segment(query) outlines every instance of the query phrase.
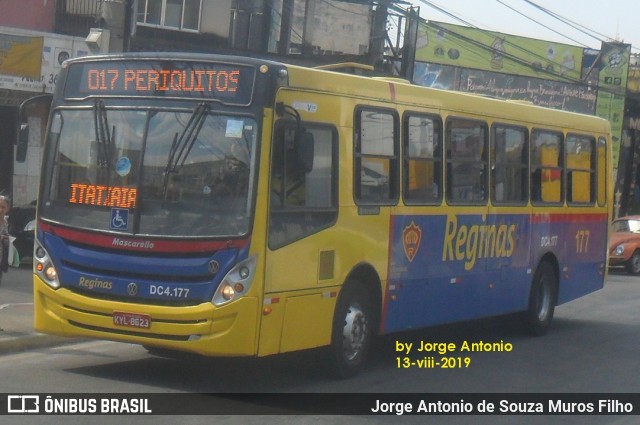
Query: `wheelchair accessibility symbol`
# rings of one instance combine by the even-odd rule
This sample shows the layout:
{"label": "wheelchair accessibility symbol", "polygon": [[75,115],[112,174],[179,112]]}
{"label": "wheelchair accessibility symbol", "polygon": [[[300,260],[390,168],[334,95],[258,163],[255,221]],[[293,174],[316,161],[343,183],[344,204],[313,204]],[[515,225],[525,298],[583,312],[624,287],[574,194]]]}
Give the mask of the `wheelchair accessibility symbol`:
{"label": "wheelchair accessibility symbol", "polygon": [[112,208],[111,211],[111,217],[110,230],[127,230],[128,227],[129,211],[128,209]]}

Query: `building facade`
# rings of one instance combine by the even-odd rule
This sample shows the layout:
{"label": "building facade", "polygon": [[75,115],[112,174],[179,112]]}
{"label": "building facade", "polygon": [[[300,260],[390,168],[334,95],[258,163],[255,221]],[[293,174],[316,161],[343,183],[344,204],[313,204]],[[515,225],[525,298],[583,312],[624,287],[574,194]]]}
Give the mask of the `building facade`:
{"label": "building facade", "polygon": [[[65,59],[84,55],[130,51],[184,51],[257,55],[308,64],[348,61],[371,63],[380,59],[371,57],[371,52],[382,52],[382,47],[371,48],[371,42],[380,44],[380,37],[373,38],[374,28],[384,28],[384,22],[374,22],[375,10],[381,6],[359,1],[307,0],[8,0],[3,2],[0,17],[0,147],[0,193],[11,195],[14,205],[23,205],[36,200],[44,132],[46,128],[48,109],[45,101],[24,109],[25,117],[19,117],[20,104],[35,95],[52,93],[61,64]],[[28,123],[30,129],[27,153],[25,159],[17,158],[15,145],[20,121]],[[385,10],[389,2],[381,0]]]}

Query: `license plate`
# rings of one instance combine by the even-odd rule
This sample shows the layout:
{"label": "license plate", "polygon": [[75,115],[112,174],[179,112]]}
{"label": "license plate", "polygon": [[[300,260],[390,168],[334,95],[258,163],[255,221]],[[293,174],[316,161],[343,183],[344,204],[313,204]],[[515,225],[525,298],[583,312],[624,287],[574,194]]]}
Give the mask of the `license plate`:
{"label": "license plate", "polygon": [[149,329],[151,324],[151,319],[149,315],[144,314],[121,312],[113,312],[113,321],[114,325],[118,326],[138,328],[142,328]]}

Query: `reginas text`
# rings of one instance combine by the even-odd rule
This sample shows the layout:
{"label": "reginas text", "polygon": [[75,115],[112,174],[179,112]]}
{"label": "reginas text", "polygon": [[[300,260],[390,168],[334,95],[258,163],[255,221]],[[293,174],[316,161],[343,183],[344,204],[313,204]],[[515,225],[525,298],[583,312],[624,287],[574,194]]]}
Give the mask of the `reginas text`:
{"label": "reginas text", "polygon": [[515,236],[517,229],[517,224],[486,224],[483,216],[483,222],[479,224],[458,224],[458,219],[456,215],[448,215],[445,231],[442,257],[442,261],[464,261],[465,270],[474,269],[477,259],[488,258],[511,257],[515,249]]}

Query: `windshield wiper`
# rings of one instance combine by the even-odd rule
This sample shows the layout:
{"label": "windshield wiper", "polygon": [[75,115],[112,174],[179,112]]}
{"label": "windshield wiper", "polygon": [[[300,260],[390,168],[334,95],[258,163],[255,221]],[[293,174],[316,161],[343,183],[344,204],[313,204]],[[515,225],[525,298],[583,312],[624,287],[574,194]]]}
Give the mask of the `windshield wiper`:
{"label": "windshield wiper", "polygon": [[195,143],[208,114],[209,110],[209,105],[204,103],[200,103],[193,112],[188,121],[181,134],[175,133],[170,149],[164,174],[162,197],[163,201],[166,197],[170,174],[178,172],[179,167],[183,166],[187,158]]}
{"label": "windshield wiper", "polygon": [[102,99],[96,99],[94,106],[94,127],[98,151],[97,164],[100,168],[111,169],[112,145],[112,141],[115,136],[115,126],[113,126],[110,132],[107,116],[107,112]]}

